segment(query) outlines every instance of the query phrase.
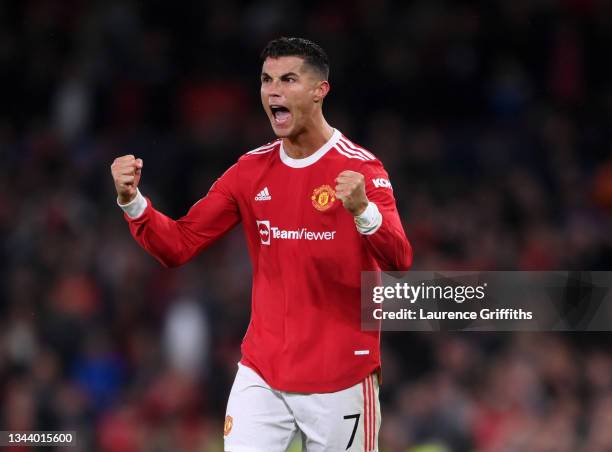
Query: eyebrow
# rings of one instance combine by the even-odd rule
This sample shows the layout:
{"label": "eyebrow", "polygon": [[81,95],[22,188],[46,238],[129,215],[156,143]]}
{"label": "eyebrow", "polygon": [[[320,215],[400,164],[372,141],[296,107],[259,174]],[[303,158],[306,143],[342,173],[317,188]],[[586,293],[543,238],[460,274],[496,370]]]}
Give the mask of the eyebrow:
{"label": "eyebrow", "polygon": [[[281,78],[285,78],[291,76],[299,77],[299,74],[298,74],[294,72],[290,72],[283,74],[279,77]],[[268,73],[264,72],[262,72],[261,77],[267,76],[266,77],[272,78]]]}

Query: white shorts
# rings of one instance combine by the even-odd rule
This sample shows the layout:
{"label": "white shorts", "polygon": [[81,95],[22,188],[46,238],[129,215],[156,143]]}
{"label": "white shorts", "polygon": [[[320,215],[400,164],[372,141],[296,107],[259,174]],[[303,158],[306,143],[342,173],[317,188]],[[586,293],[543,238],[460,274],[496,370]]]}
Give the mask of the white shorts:
{"label": "white shorts", "polygon": [[379,388],[377,376],[373,373],[363,381],[351,387],[337,392],[304,394],[273,390],[254,370],[239,363],[239,368],[229,397],[224,428],[224,443],[226,452],[285,452],[297,432],[301,431],[303,448],[308,452],[354,451],[365,452],[378,451],[378,433],[381,421],[379,399]]}

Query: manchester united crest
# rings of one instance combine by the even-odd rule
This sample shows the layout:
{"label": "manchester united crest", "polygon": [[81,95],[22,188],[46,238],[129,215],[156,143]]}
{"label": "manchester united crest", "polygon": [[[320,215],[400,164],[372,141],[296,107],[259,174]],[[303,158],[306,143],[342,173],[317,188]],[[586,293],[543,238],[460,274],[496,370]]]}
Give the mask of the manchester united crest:
{"label": "manchester united crest", "polygon": [[224,436],[228,436],[232,429],[233,425],[233,420],[232,416],[228,415],[227,415],[225,419],[224,428]]}
{"label": "manchester united crest", "polygon": [[327,185],[322,185],[321,187],[315,188],[311,197],[312,204],[316,209],[320,211],[324,211],[330,208],[333,204],[335,200],[335,192],[331,186]]}

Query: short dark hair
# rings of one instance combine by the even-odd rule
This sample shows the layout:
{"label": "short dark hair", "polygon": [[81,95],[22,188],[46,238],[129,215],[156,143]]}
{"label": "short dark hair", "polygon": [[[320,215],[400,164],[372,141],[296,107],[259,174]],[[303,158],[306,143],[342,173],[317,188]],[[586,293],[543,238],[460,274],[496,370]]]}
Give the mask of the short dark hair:
{"label": "short dark hair", "polygon": [[313,68],[321,75],[324,80],[328,80],[329,76],[329,60],[325,51],[317,44],[307,39],[296,37],[283,37],[269,41],[261,54],[261,58],[262,62],[269,58],[277,58],[285,56],[294,56],[302,58],[304,62]]}

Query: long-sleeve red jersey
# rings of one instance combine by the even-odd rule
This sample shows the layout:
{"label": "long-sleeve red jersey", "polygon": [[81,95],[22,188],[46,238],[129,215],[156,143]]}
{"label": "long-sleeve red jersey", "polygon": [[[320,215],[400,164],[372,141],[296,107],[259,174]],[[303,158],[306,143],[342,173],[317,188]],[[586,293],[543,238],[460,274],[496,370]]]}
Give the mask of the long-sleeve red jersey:
{"label": "long-sleeve red jersey", "polygon": [[[406,271],[412,262],[412,251],[401,224],[388,175],[380,161],[369,152],[349,140],[336,130],[328,142],[308,158],[292,159],[284,151],[281,139],[246,153],[213,184],[207,195],[194,204],[186,215],[175,221],[153,208],[149,199],[143,213],[135,219],[126,216],[133,236],[141,246],[166,266],[177,266],[185,263],[242,221],[253,269],[252,306],[251,320],[242,343],[242,362],[255,370],[275,389],[294,392],[313,393],[338,391],[356,384],[380,366],[380,331],[362,331],[360,327],[360,271]],[[367,234],[358,232],[353,217],[335,196],[335,178],[346,169],[365,175],[367,198],[377,206],[382,218],[381,226]]]}

